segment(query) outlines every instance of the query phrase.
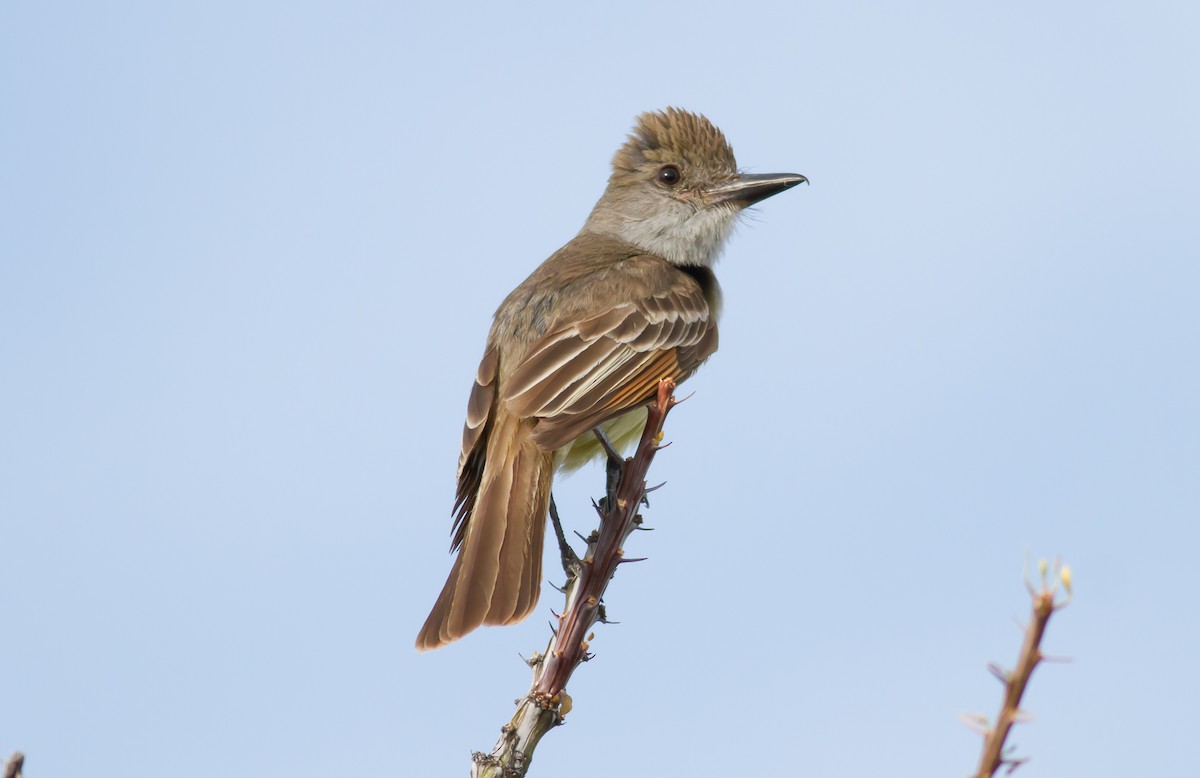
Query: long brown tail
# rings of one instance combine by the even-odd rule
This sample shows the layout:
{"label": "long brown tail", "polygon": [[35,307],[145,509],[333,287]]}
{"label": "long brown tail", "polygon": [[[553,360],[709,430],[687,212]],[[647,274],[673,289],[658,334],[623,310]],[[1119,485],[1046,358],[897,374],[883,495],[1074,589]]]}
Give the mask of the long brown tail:
{"label": "long brown tail", "polygon": [[465,533],[451,572],[415,643],[418,650],[433,649],[459,639],[481,625],[504,625],[522,620],[535,608],[540,592],[542,551],[553,469],[553,456],[532,441],[532,424],[504,414],[489,430],[484,468],[471,513],[466,518]]}

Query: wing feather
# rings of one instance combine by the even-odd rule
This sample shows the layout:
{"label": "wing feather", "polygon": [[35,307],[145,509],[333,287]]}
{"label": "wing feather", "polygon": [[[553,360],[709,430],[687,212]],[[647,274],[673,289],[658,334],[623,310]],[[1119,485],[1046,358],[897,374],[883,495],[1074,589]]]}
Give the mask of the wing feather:
{"label": "wing feather", "polygon": [[682,381],[716,350],[716,324],[702,289],[695,283],[677,283],[639,300],[623,303],[592,317],[568,323],[549,332],[531,345],[502,388],[500,401],[518,417],[539,419],[533,438],[544,449],[557,449],[595,426],[651,401],[661,378]]}
{"label": "wing feather", "polygon": [[451,550],[457,548],[465,538],[467,518],[472,513],[483,474],[486,457],[487,438],[486,433],[489,428],[496,397],[499,362],[499,351],[494,345],[486,351],[480,363],[468,401],[467,417],[463,428],[456,497],[453,511],[455,518]]}

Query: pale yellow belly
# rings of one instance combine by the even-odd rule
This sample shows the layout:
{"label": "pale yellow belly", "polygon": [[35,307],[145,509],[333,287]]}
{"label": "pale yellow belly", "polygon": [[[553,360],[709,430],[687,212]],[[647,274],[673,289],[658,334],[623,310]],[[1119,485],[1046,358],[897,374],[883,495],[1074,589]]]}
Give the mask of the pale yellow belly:
{"label": "pale yellow belly", "polygon": [[[576,439],[570,444],[555,451],[555,464],[557,469],[563,472],[570,472],[578,469],[593,459],[602,459],[606,456],[594,432],[588,431]],[[642,407],[609,421],[602,425],[606,435],[618,451],[624,454],[629,447],[639,439],[647,420],[647,409]]]}

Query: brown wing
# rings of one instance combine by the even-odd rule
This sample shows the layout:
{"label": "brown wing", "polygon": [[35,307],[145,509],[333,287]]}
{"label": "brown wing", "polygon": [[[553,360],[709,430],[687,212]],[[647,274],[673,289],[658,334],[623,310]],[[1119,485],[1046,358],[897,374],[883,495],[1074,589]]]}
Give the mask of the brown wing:
{"label": "brown wing", "polygon": [[465,536],[467,519],[473,511],[485,465],[487,442],[487,432],[491,425],[492,412],[496,393],[496,381],[498,373],[498,349],[493,346],[487,350],[479,365],[469,398],[466,418],[463,430],[456,499],[453,510],[455,517],[452,551],[461,544]]}
{"label": "brown wing", "polygon": [[554,329],[532,344],[502,389],[501,400],[510,412],[522,418],[538,418],[533,440],[546,451],[560,448],[595,426],[651,401],[661,378],[681,382],[717,349],[717,325],[701,287],[687,278],[690,283],[680,283],[643,299],[619,304],[601,314]]}

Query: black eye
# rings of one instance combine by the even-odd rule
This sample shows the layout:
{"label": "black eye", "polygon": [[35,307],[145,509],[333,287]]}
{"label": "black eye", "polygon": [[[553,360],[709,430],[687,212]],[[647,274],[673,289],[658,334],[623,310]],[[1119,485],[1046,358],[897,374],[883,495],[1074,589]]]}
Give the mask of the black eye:
{"label": "black eye", "polygon": [[681,175],[679,169],[672,165],[668,165],[661,168],[658,172],[656,177],[658,182],[667,186],[674,186],[680,181]]}

